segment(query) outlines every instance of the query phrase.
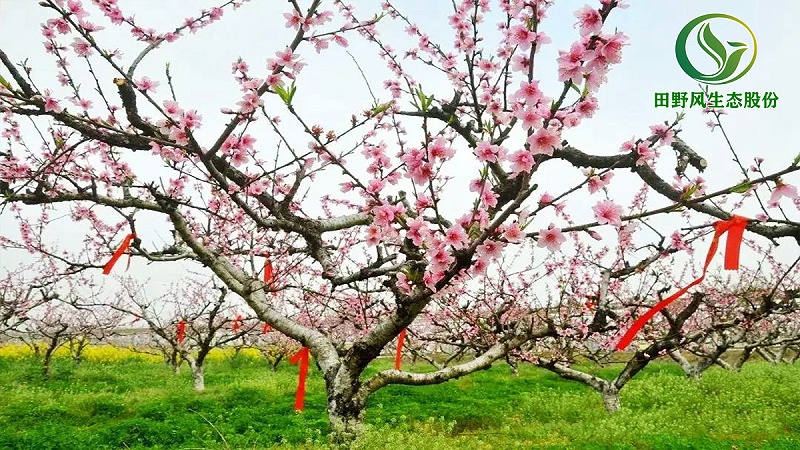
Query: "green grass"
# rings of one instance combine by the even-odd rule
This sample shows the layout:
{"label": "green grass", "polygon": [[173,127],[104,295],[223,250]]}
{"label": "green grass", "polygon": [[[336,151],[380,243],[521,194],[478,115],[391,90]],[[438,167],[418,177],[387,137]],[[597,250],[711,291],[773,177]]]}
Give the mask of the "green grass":
{"label": "green grass", "polygon": [[[511,449],[552,448],[639,449],[643,448],[774,449],[800,448],[800,365],[775,367],[760,363],[748,364],[738,375],[712,367],[700,382],[687,381],[675,364],[653,364],[622,391],[623,410],[611,416],[604,411],[599,395],[578,383],[566,381],[533,367],[521,366],[519,377],[512,377],[503,365],[443,385],[422,387],[390,386],[371,397],[367,413],[368,431],[358,449]],[[304,414],[295,414],[292,410],[298,368],[284,364],[278,373],[270,372],[265,362],[247,358],[211,363],[207,372],[207,391],[199,395],[193,392],[188,370],[176,376],[164,365],[134,360],[110,363],[86,363],[76,369],[69,360],[56,360],[52,379],[42,380],[38,366],[32,360],[0,358],[0,449],[194,449],[325,448],[327,427],[323,381],[312,365]]]}

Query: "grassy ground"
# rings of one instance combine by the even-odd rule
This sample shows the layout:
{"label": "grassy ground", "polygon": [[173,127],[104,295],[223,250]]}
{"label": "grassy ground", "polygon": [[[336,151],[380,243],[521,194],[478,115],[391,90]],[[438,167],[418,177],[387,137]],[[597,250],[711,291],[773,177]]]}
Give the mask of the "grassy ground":
{"label": "grassy ground", "polygon": [[[761,363],[748,364],[739,375],[711,368],[700,382],[688,382],[676,366],[665,363],[653,365],[622,390],[623,410],[612,416],[604,412],[599,395],[577,383],[569,382],[533,367],[521,367],[520,377],[512,377],[503,365],[443,385],[426,387],[388,387],[371,398],[367,415],[370,430],[357,448],[380,449],[679,448],[739,449],[752,448],[791,449],[800,447],[800,365],[774,367]],[[0,357],[0,449],[190,449],[325,448],[327,427],[322,379],[312,366],[304,414],[291,412],[298,368],[284,364],[278,373],[270,372],[263,361],[246,357],[211,361],[207,375],[207,392],[198,395],[192,391],[188,370],[176,377],[166,366],[148,361],[87,362],[76,369],[68,359],[57,360],[51,380],[43,380],[34,360]]]}

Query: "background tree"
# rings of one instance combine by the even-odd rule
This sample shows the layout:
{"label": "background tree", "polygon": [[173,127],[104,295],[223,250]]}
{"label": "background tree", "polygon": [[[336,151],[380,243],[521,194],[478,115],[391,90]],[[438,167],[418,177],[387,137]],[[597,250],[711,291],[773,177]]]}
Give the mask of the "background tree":
{"label": "background tree", "polygon": [[25,277],[35,270],[35,266],[23,266],[14,270],[6,272],[0,280],[0,336],[8,336],[21,327],[28,318],[29,312],[41,304],[53,299],[56,295],[49,284],[36,285],[30,277]]}
{"label": "background tree", "polygon": [[[13,335],[30,347],[33,351],[35,356],[41,360],[42,372],[45,377],[50,377],[52,373],[52,362],[55,351],[66,345],[70,356],[76,365],[82,361],[83,352],[89,344],[99,342],[107,337],[109,332],[118,326],[121,316],[113,313],[108,314],[89,309],[76,307],[76,285],[71,283],[59,283],[48,286],[51,290],[40,292],[47,299],[26,313],[26,321]],[[85,291],[79,295],[86,295]]]}
{"label": "background tree", "polygon": [[[174,372],[178,374],[180,365],[184,360],[190,367],[195,391],[205,391],[205,361],[212,349],[224,347],[243,338],[260,326],[242,313],[240,307],[229,299],[227,288],[214,285],[211,281],[186,280],[182,283],[174,285],[168,294],[154,299],[149,299],[144,286],[127,279],[124,291],[119,297],[120,301],[110,304],[111,308],[146,324],[155,339],[155,344],[172,367]],[[93,307],[102,307],[102,304],[94,304]]]}
{"label": "background tree", "polygon": [[253,327],[250,332],[242,337],[241,348],[252,348],[257,350],[261,356],[265,358],[273,371],[277,371],[280,363],[295,354],[301,349],[300,345],[297,341],[271,329],[268,324],[262,324]]}

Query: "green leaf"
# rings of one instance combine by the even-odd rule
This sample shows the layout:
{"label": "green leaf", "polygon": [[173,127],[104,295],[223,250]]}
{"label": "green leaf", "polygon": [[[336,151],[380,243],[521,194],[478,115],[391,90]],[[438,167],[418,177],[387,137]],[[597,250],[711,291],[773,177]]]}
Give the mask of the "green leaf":
{"label": "green leaf", "polygon": [[275,91],[287,106],[291,106],[292,99],[296,91],[296,87],[293,81],[291,86],[287,89],[281,85],[277,85],[273,87]]}
{"label": "green leaf", "polygon": [[392,103],[393,102],[385,102],[387,103],[380,104],[374,107],[372,111],[372,115],[378,115],[386,111],[391,107]]}
{"label": "green leaf", "polygon": [[278,95],[283,99],[288,98],[287,95],[287,91],[280,85],[275,85],[273,88]]}
{"label": "green leaf", "polygon": [[417,88],[416,88],[415,92],[420,109],[424,111],[426,110],[425,105],[426,99],[425,95],[422,91],[422,89],[421,85]]}
{"label": "green leaf", "polygon": [[727,59],[727,52],[724,45],[712,32],[709,24],[704,24],[701,28],[701,30],[698,34],[698,43],[705,52],[714,59],[718,67],[718,71],[722,69]]}
{"label": "green leaf", "polygon": [[798,155],[794,158],[793,163],[795,166],[799,164],[800,164],[800,153],[798,153]]}
{"label": "green leaf", "polygon": [[683,201],[684,200],[689,200],[694,193],[699,189],[699,185],[695,184],[691,186],[690,186],[682,196]]}
{"label": "green leaf", "polygon": [[733,47],[746,47],[747,45],[746,43],[738,42],[734,42],[728,41],[728,44]]}
{"label": "green leaf", "polygon": [[0,77],[0,85],[4,86],[6,89],[11,90],[12,90],[10,83],[7,81],[1,76]]}
{"label": "green leaf", "polygon": [[734,187],[729,190],[733,193],[744,193],[748,191],[752,185],[753,184],[749,181],[745,181]]}
{"label": "green leaf", "polygon": [[468,231],[468,234],[469,238],[473,240],[478,238],[482,233],[482,232],[478,223],[471,225]]}
{"label": "green leaf", "polygon": [[296,86],[294,81],[293,81],[290,87],[289,92],[287,105],[291,105],[291,103],[296,92]]}
{"label": "green leaf", "polygon": [[406,274],[406,275],[409,280],[415,283],[419,283],[423,281],[424,274],[419,270],[415,267],[413,267],[402,271]]}
{"label": "green leaf", "polygon": [[426,112],[429,110],[433,102],[434,98],[433,96],[427,96],[423,93],[421,83],[415,91],[416,96],[419,103],[419,105],[416,105],[421,111]]}

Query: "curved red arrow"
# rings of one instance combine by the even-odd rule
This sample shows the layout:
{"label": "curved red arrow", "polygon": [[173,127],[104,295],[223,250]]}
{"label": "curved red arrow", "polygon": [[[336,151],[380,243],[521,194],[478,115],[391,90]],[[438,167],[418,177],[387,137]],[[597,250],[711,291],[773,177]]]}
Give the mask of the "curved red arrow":
{"label": "curved red arrow", "polygon": [[295,411],[303,411],[304,406],[305,388],[306,381],[308,370],[310,353],[308,347],[303,347],[288,361],[292,364],[296,364],[300,363],[299,368],[299,376],[295,402]]}
{"label": "curved red arrow", "polygon": [[[120,245],[111,258],[103,268],[103,274],[107,275],[110,273],[118,259],[120,258],[129,247],[132,240],[136,238],[136,236],[134,233],[130,233],[125,237]],[[130,265],[130,258],[128,263]]]}
{"label": "curved red arrow", "polygon": [[671,296],[661,301],[636,320],[629,330],[625,333],[617,345],[617,350],[624,350],[631,342],[641,328],[661,310],[683,295],[691,288],[701,283],[705,277],[709,266],[718,249],[719,240],[724,233],[728,232],[724,261],[724,270],[735,270],[739,269],[740,248],[744,231],[748,222],[747,218],[735,215],[728,220],[719,221],[714,224],[715,232],[708,252],[706,257],[701,276]]}

